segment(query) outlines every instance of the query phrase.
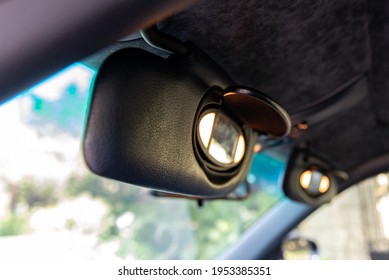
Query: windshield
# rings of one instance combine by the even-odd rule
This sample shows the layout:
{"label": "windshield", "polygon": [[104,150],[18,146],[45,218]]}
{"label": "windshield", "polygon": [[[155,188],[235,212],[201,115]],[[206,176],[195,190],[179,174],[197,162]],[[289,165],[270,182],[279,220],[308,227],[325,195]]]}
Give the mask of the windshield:
{"label": "windshield", "polygon": [[282,197],[281,182],[285,168],[285,161],[265,153],[255,155],[250,173],[247,178],[253,189],[251,197],[244,201],[206,201],[201,208],[195,201],[179,199],[154,197],[148,190],[95,176],[87,170],[82,158],[81,141],[90,88],[95,72],[82,64],[75,64],[0,107],[0,128],[3,133],[0,148],[0,258],[8,259],[17,258],[93,258],[158,259],[212,259],[237,240],[247,228]]}

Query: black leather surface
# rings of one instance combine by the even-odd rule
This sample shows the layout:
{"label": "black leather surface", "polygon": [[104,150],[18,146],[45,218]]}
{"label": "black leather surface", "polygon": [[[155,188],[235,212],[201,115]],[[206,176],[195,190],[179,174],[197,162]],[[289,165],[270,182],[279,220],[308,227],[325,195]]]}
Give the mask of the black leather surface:
{"label": "black leather surface", "polygon": [[213,85],[224,89],[233,83],[224,72],[207,59],[202,59],[203,54],[193,48],[189,56],[173,56],[165,59],[138,49],[125,49],[116,53],[106,60],[96,78],[89,113],[89,117],[85,133],[84,148],[85,161],[93,172],[106,177],[159,190],[198,196],[219,196],[227,193],[237,186],[244,177],[251,163],[250,152],[244,159],[236,176],[222,183],[210,179],[198,162],[193,149],[193,128],[199,105],[208,89]]}

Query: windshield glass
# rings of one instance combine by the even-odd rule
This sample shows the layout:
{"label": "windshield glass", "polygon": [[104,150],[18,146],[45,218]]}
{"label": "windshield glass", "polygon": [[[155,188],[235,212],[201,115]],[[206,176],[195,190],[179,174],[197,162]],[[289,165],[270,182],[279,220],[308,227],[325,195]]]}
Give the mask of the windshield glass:
{"label": "windshield glass", "polygon": [[285,167],[285,161],[264,153],[255,156],[248,180],[253,189],[249,199],[242,201],[206,201],[201,208],[195,201],[154,197],[149,190],[98,177],[87,170],[82,158],[81,141],[90,88],[95,72],[82,64],[75,64],[0,107],[0,126],[2,134],[0,149],[0,258],[6,259],[35,258],[94,258],[159,259],[212,259],[237,240],[249,226],[282,197],[281,182]]}

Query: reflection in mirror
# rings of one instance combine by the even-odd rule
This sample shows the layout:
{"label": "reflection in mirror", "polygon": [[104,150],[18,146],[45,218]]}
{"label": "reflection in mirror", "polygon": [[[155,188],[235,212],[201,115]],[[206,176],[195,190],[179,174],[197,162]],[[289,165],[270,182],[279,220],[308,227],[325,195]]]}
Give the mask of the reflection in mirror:
{"label": "reflection in mirror", "polygon": [[316,243],[310,240],[303,238],[293,238],[291,239],[287,239],[283,242],[282,247],[282,253],[283,259],[288,260],[314,260],[319,259],[318,251]]}
{"label": "reflection in mirror", "polygon": [[314,195],[318,195],[327,192],[330,186],[330,179],[322,173],[316,170],[312,169],[311,170],[307,170],[302,173],[300,177],[300,184],[302,188],[306,190],[309,194]]}
{"label": "reflection in mirror", "polygon": [[198,132],[201,144],[206,155],[220,164],[238,164],[242,159],[245,152],[245,140],[243,134],[236,124],[232,120],[222,113],[218,111],[214,111],[203,114],[199,121]]}

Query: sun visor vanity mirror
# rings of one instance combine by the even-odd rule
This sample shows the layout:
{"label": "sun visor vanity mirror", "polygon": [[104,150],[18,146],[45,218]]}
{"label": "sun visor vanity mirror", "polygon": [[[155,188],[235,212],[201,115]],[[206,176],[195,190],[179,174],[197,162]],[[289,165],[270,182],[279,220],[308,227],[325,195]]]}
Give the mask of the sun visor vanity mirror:
{"label": "sun visor vanity mirror", "polygon": [[317,206],[327,203],[335,196],[338,190],[338,183],[348,179],[348,174],[343,171],[334,169],[327,161],[320,157],[311,153],[308,148],[296,148],[292,153],[289,159],[284,178],[283,189],[286,195],[290,198],[294,200],[312,205]]}
{"label": "sun visor vanity mirror", "polygon": [[291,126],[288,114],[275,102],[261,92],[247,88],[235,86],[231,78],[210,58],[190,42],[184,44],[169,36],[155,30],[150,34],[143,35],[149,43],[172,53],[167,59],[140,49],[130,48],[120,50],[106,59],[100,68],[94,82],[85,129],[83,147],[85,160],[89,168],[98,175],[160,191],[202,198],[208,198],[224,196],[233,190],[245,179],[252,161],[254,147],[258,133],[273,138],[283,137],[288,134]]}

